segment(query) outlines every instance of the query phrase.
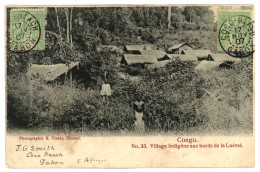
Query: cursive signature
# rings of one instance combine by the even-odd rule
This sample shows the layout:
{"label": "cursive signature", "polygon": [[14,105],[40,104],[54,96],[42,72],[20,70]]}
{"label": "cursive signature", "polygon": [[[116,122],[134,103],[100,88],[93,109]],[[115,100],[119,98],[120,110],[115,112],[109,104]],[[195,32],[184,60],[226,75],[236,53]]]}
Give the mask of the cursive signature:
{"label": "cursive signature", "polygon": [[99,159],[94,157],[84,157],[86,158],[78,159],[77,158],[77,162],[78,164],[83,163],[90,163],[88,164],[95,163],[99,163],[99,164],[104,162],[107,160],[103,159]]}

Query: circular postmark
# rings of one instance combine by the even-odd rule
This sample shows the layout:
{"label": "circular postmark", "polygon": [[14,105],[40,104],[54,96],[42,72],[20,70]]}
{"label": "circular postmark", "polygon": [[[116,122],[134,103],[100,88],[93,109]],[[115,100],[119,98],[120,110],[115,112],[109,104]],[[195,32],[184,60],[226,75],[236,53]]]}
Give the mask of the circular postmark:
{"label": "circular postmark", "polygon": [[240,58],[245,57],[252,55],[253,51],[253,23],[250,17],[245,16],[241,15],[237,15],[229,18],[224,21],[219,30],[219,34],[218,36],[220,45],[225,52],[231,56]]}
{"label": "circular postmark", "polygon": [[27,52],[35,48],[39,41],[41,36],[41,27],[39,22],[35,16],[30,13],[26,11],[18,11],[11,15],[11,24],[10,28],[11,36],[10,43],[11,41],[11,46],[10,50],[16,52]]}

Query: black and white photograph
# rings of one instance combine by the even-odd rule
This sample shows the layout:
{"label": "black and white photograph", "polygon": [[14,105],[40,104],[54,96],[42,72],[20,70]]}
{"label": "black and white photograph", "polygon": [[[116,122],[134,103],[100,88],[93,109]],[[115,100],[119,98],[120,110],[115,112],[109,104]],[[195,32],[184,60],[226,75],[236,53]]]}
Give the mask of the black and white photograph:
{"label": "black and white photograph", "polygon": [[255,28],[255,5],[211,5],[207,4],[203,5],[148,5],[9,5],[5,7],[5,130],[5,152],[7,168],[148,168],[197,167],[255,167],[255,161]]}
{"label": "black and white photograph", "polygon": [[[7,116],[7,127],[8,133],[14,133],[19,130],[26,131],[54,133],[65,132],[71,135],[159,135],[235,135],[240,134],[253,135],[253,46],[246,57],[242,57],[238,48],[238,54],[226,52],[220,46],[218,42],[218,36],[223,37],[222,31],[215,12],[210,6],[190,6],[122,7],[58,7],[36,8],[7,8]],[[240,43],[240,48],[249,43],[249,48],[252,43],[252,37],[244,36],[246,41]],[[238,33],[233,34],[230,28],[231,42],[237,40]],[[242,28],[243,33],[254,34]]]}

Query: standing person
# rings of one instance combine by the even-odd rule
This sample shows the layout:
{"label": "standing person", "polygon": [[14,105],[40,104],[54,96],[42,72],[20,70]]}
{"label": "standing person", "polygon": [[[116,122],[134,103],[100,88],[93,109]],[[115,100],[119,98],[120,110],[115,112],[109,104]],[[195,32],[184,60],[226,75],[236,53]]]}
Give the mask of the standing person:
{"label": "standing person", "polygon": [[106,102],[107,101],[109,96],[111,96],[111,90],[110,83],[109,85],[106,81],[102,81],[101,95],[104,101]]}
{"label": "standing person", "polygon": [[134,127],[135,131],[139,132],[143,132],[145,129],[143,118],[144,107],[144,103],[145,102],[141,101],[141,96],[139,95],[138,94],[137,99],[134,103],[134,112],[135,118]]}

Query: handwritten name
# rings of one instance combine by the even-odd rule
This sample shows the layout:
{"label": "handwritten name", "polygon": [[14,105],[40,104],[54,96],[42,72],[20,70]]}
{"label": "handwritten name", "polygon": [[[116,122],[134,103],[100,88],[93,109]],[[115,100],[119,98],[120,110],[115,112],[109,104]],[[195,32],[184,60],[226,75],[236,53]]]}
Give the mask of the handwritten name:
{"label": "handwritten name", "polygon": [[39,147],[32,145],[31,146],[27,145],[16,145],[16,151],[45,151],[52,150],[54,151],[55,149],[53,145],[49,145],[41,147]]}
{"label": "handwritten name", "polygon": [[16,145],[16,147],[15,151],[18,152],[24,152],[25,154],[25,158],[39,158],[39,164],[42,165],[63,165],[64,163],[65,162],[55,159],[57,158],[59,159],[65,156],[60,152],[55,152],[57,151],[55,147],[52,145],[41,146],[29,145]]}

